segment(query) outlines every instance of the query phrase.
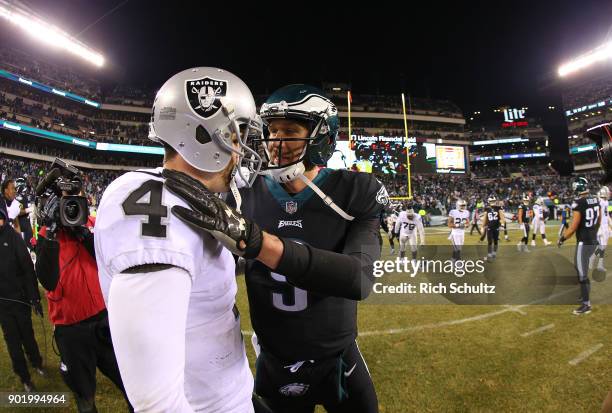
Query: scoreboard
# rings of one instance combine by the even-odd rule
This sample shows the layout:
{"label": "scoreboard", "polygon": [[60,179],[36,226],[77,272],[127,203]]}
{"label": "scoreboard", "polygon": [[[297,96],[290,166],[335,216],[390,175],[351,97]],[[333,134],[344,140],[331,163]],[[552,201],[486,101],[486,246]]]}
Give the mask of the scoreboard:
{"label": "scoreboard", "polygon": [[436,172],[441,173],[466,173],[466,163],[465,148],[462,146],[458,146],[436,145]]}

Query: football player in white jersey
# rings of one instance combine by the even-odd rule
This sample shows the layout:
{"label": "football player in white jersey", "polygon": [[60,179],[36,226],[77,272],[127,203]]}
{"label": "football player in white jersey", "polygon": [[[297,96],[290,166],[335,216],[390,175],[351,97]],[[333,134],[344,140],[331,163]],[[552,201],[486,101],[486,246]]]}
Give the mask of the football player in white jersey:
{"label": "football player in white jersey", "polygon": [[532,225],[533,231],[531,245],[534,246],[536,245],[535,239],[539,230],[544,244],[547,246],[552,243],[546,239],[545,227],[545,223],[544,208],[546,208],[542,197],[538,197],[536,200],[532,210],[533,212]]}
{"label": "football player in white jersey", "polygon": [[400,212],[399,216],[395,224],[395,232],[400,234],[399,238],[400,246],[400,259],[405,257],[406,246],[409,245],[412,253],[412,259],[416,259],[418,247],[417,240],[417,231],[418,233],[418,240],[421,246],[425,244],[425,237],[424,228],[421,217],[412,210],[414,209],[410,208]]}
{"label": "football player in white jersey", "polygon": [[470,219],[470,214],[467,208],[467,204],[465,200],[459,199],[456,203],[456,208],[451,210],[449,213],[448,222],[448,227],[452,230],[448,238],[452,242],[453,248],[453,260],[461,260],[461,250],[464,243],[464,234],[465,230],[469,225]]}
{"label": "football player in white jersey", "polygon": [[610,234],[612,223],[608,214],[608,209],[610,192],[608,187],[604,186],[599,190],[598,195],[600,203],[601,218],[601,222],[597,233],[598,247],[593,255],[590,259],[589,268],[593,268],[597,258],[597,270],[606,272],[604,265],[604,256]]}
{"label": "football player in white jersey", "polygon": [[253,379],[246,357],[235,300],[237,290],[234,260],[231,253],[209,234],[197,231],[169,212],[172,207],[188,205],[166,189],[162,173],[163,169],[183,172],[206,186],[212,192],[225,192],[236,189],[234,175],[240,165],[249,165],[254,176],[261,164],[261,158],[245,145],[247,135],[262,133],[251,91],[238,77],[220,69],[201,67],[183,71],[170,78],[156,94],[148,137],[164,145],[165,152],[163,168],[133,171],[121,176],[108,186],[98,208],[95,243],[101,288],[107,305],[112,336],[118,364],[129,400],[137,412],[253,412],[252,396]]}

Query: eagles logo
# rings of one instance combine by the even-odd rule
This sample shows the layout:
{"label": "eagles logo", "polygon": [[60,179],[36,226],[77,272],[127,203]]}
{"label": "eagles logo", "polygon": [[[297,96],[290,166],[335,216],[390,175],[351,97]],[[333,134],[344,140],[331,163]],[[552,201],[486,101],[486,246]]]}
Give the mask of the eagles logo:
{"label": "eagles logo", "polygon": [[309,389],[309,385],[304,383],[292,383],[284,386],[279,389],[279,392],[285,396],[301,396],[305,394]]}
{"label": "eagles logo", "polygon": [[221,103],[220,98],[226,96],[227,92],[228,82],[224,80],[219,80],[206,77],[200,79],[186,80],[186,93],[187,99],[192,110],[200,117],[207,119],[215,115],[221,107]]}
{"label": "eagles logo", "polygon": [[385,187],[381,183],[381,187],[377,193],[376,198],[376,200],[379,204],[386,205],[389,203],[389,196],[387,191]]}

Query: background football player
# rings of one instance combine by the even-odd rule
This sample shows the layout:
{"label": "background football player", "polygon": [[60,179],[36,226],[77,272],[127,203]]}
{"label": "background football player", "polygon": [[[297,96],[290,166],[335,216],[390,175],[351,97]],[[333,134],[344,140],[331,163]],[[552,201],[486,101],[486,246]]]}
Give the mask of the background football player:
{"label": "background football player", "polygon": [[598,197],[600,201],[600,205],[601,221],[597,235],[598,246],[595,252],[589,261],[589,269],[593,268],[595,264],[595,260],[597,260],[597,270],[600,271],[606,272],[604,265],[604,256],[610,234],[610,227],[612,224],[608,214],[609,196],[610,194],[608,186],[603,186],[598,193]]}
{"label": "background football player", "polygon": [[589,193],[589,183],[587,179],[583,177],[579,177],[572,184],[572,188],[577,197],[571,207],[573,211],[572,219],[569,228],[565,230],[562,236],[559,240],[558,245],[560,246],[575,233],[577,241],[575,259],[575,265],[581,289],[581,294],[580,298],[581,304],[579,308],[572,312],[577,315],[586,314],[591,313],[590,290],[590,281],[588,277],[588,266],[589,260],[597,248],[597,233],[601,220],[601,206],[597,197],[593,196]]}
{"label": "background football player", "polygon": [[392,255],[395,254],[395,248],[394,240],[399,237],[398,233],[395,229],[395,225],[398,219],[398,215],[395,210],[392,210],[386,218],[386,225],[388,229],[388,233],[387,233]]}
{"label": "background football player", "polygon": [[[187,203],[165,188],[162,172],[170,170],[181,171],[188,177],[215,192],[226,192],[234,183],[234,172],[239,163],[246,162],[244,139],[249,130],[257,134],[257,111],[250,90],[237,76],[219,69],[201,67],[183,71],[170,78],[156,94],[149,137],[165,147],[164,168],[129,172],[112,182],[105,191],[98,209],[95,243],[101,287],[107,304],[112,337],[119,367],[127,394],[136,411],[167,412],[218,411],[240,413],[253,411],[252,396],[253,382],[242,339],[239,316],[234,304],[237,289],[233,256],[216,239],[189,226],[169,212],[169,208],[186,207]],[[215,85],[215,98],[202,101],[198,96],[199,85]],[[254,170],[257,155],[248,153]]]}
{"label": "background football player", "polygon": [[[401,211],[395,225],[395,232],[400,234],[399,238],[400,246],[400,259],[405,257],[406,246],[409,245],[412,253],[412,259],[417,259],[418,247],[418,243],[419,241],[421,246],[425,244],[425,233],[421,217],[415,213],[413,208],[410,205],[407,210]],[[417,232],[418,234],[418,242],[417,239]]]}
{"label": "background football player", "polygon": [[[331,412],[369,413],[378,411],[377,397],[369,372],[355,340],[357,336],[357,301],[366,298],[373,285],[373,263],[380,258],[381,240],[379,215],[389,199],[385,189],[371,174],[322,168],[333,153],[339,126],[336,106],[318,89],[307,85],[289,85],[274,92],[259,111],[267,129],[266,138],[252,140],[253,145],[265,158],[267,173],[256,178],[252,188],[239,191],[245,203],[242,215],[197,183],[178,175],[166,180],[166,185],[185,199],[196,211],[177,207],[171,211],[189,222],[209,232],[234,252],[247,258],[245,274],[252,324],[256,337],[258,356],[256,366],[255,392],[265,400],[275,413],[313,412],[318,403]],[[239,224],[227,224],[237,218]]]}
{"label": "background football player", "polygon": [[481,219],[481,212],[479,208],[475,205],[473,210],[471,214],[471,222],[472,224],[470,230],[470,235],[472,235],[474,230],[475,229],[476,229],[479,235],[483,235],[480,229],[479,224],[479,223]]}
{"label": "background football player", "polygon": [[498,249],[499,237],[499,229],[505,222],[505,217],[497,202],[497,198],[494,196],[490,196],[487,200],[488,205],[484,213],[483,229],[486,234],[488,245],[488,249],[487,260],[494,260],[496,257]]}
{"label": "background football player", "polygon": [[456,208],[450,211],[447,223],[448,227],[451,228],[451,232],[448,238],[451,242],[453,246],[453,253],[452,258],[455,260],[460,260],[462,247],[464,243],[464,236],[465,230],[469,225],[470,212],[467,209],[467,204],[465,200],[460,199],[456,201]]}
{"label": "background football player", "polygon": [[524,193],[522,200],[522,204],[518,206],[517,216],[518,218],[519,228],[523,231],[523,236],[521,240],[517,245],[518,250],[524,252],[529,252],[527,247],[529,236],[530,229],[529,226],[529,207],[530,199],[528,195]]}
{"label": "background football player", "polygon": [[535,240],[538,232],[540,232],[544,245],[547,246],[551,243],[546,239],[545,226],[545,207],[544,202],[542,197],[538,197],[535,202],[533,206],[532,213],[532,228],[533,232],[531,244],[532,246],[536,246],[536,242]]}

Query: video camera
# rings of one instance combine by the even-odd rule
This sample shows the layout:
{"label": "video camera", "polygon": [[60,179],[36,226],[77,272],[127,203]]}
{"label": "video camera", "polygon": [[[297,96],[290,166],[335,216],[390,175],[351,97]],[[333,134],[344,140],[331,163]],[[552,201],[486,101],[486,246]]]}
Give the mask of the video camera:
{"label": "video camera", "polygon": [[[75,167],[56,157],[49,171],[36,187],[37,206],[39,211],[45,210],[50,211],[50,215],[44,215],[42,224],[50,226],[59,224],[64,227],[77,227],[85,225],[87,222],[89,214],[88,203],[86,198],[80,195],[82,188],[81,172]],[[50,201],[52,197],[59,198],[59,208],[45,208],[46,204]]]}

